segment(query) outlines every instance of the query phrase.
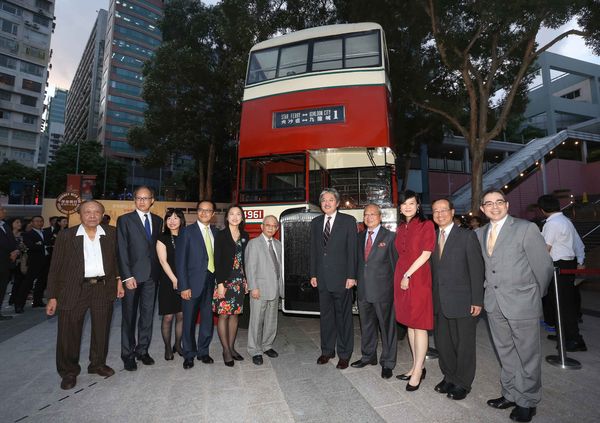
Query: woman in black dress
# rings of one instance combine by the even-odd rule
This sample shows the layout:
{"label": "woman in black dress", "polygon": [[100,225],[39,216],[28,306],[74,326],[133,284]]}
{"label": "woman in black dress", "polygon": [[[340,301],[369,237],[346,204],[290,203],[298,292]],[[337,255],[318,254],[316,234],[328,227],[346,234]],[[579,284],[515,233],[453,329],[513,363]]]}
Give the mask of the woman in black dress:
{"label": "woman in black dress", "polygon": [[[163,316],[162,321],[161,330],[165,346],[165,360],[173,360],[174,356],[173,349],[182,355],[181,341],[183,325],[183,320],[181,298],[177,289],[177,281],[175,263],[175,245],[177,237],[181,228],[185,226],[185,219],[182,211],[178,209],[169,209],[164,217],[165,227],[164,232],[159,237],[156,246],[158,258],[162,268],[159,280],[158,302],[159,306],[159,315]],[[176,321],[175,326],[175,344],[171,348],[171,341],[172,323],[174,316]]]}
{"label": "woman in black dress", "polygon": [[213,297],[213,311],[218,314],[217,330],[223,349],[223,357],[225,364],[231,368],[234,364],[234,360],[243,360],[242,356],[236,351],[234,346],[238,328],[238,317],[243,311],[244,296],[248,293],[244,269],[244,251],[249,239],[248,234],[243,230],[244,222],[244,216],[242,208],[237,205],[232,205],[226,211],[226,227],[218,233],[215,242],[215,275],[216,285]]}

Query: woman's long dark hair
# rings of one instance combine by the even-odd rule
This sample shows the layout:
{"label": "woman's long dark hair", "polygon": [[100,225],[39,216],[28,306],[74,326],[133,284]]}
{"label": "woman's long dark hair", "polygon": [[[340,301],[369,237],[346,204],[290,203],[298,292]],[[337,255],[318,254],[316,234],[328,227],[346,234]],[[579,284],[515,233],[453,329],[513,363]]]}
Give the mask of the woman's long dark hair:
{"label": "woman's long dark hair", "polygon": [[225,221],[227,225],[227,229],[229,227],[229,223],[227,219],[229,211],[234,208],[238,208],[241,212],[242,216],[242,220],[239,225],[240,234],[242,232],[243,232],[245,224],[245,217],[243,208],[240,205],[236,204],[232,204],[226,209],[225,214]]}
{"label": "woman's long dark hair", "polygon": [[164,229],[163,234],[168,235],[172,234],[171,233],[171,232],[167,225],[167,219],[173,215],[174,214],[179,218],[181,223],[179,229],[180,230],[184,227],[186,226],[185,218],[183,213],[181,209],[168,209],[165,215],[164,220]]}
{"label": "woman's long dark hair", "polygon": [[[419,194],[411,190],[406,190],[399,193],[398,198],[398,202],[399,206],[404,203],[408,200],[412,198],[416,199],[417,205],[417,210],[414,218],[418,218],[418,221],[422,221],[427,220],[423,212],[421,205],[421,200]],[[400,211],[400,206],[398,212],[399,221],[406,222],[406,218]]]}

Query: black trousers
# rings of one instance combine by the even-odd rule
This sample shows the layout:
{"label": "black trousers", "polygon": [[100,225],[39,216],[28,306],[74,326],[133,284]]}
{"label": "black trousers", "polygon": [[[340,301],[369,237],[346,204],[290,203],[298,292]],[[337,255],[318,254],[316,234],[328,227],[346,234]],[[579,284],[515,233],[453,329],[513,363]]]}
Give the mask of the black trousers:
{"label": "black trousers", "polygon": [[10,272],[7,266],[2,265],[0,269],[0,315],[1,313],[1,308],[9,281],[10,277]]}
{"label": "black trousers", "polygon": [[56,356],[57,371],[62,378],[68,375],[77,376],[81,370],[79,363],[81,342],[86,312],[90,309],[91,321],[91,333],[88,370],[95,370],[106,364],[108,349],[110,328],[113,310],[113,302],[107,302],[104,293],[104,286],[84,283],[76,308],[65,310],[61,309],[61,305],[58,301],[58,326]]}
{"label": "black trousers", "polygon": [[476,366],[476,330],[477,318],[472,317],[454,318],[447,318],[440,312],[435,315],[434,336],[435,344],[439,354],[439,363],[440,369],[446,381],[454,384],[470,391],[472,383],[474,379]]}
{"label": "black trousers", "polygon": [[14,300],[15,307],[24,308],[28,295],[33,287],[33,304],[39,304],[43,302],[44,292],[46,288],[49,266],[49,262],[46,257],[42,258],[36,257],[35,260],[39,260],[39,262],[34,264],[32,262],[19,288],[17,296]]}
{"label": "black trousers", "polygon": [[345,359],[349,360],[352,354],[354,338],[353,327],[352,304],[353,297],[351,288],[332,292],[325,289],[319,289],[320,321],[321,351],[323,355],[334,357],[337,348],[337,353],[340,359]]}
{"label": "black trousers", "polygon": [[[560,302],[562,327],[565,341],[571,341],[578,342],[582,340],[578,327],[579,307],[578,288],[574,285],[575,275],[566,275],[558,273],[558,294]],[[557,316],[556,297],[554,285],[554,280],[551,281],[547,294],[543,299],[544,321],[550,325],[555,326]],[[554,262],[554,266],[560,269],[577,269],[577,260],[559,260]]]}
{"label": "black trousers", "polygon": [[[183,344],[184,358],[192,360],[195,356],[200,357],[205,355],[209,355],[209,346],[213,337],[214,325],[213,320],[212,301],[215,285],[215,278],[213,273],[207,271],[205,283],[203,291],[197,297],[193,297],[188,300],[182,300],[183,322],[183,334],[182,338]],[[200,315],[200,321],[198,334],[196,339],[196,323],[198,315]]]}
{"label": "black trousers", "polygon": [[[137,288],[133,289],[129,289],[125,288],[125,295],[122,299],[122,323],[121,346],[121,357],[124,361],[128,359],[141,356],[147,353],[151,342],[156,294],[156,287],[157,283],[152,279],[147,281],[137,283]],[[136,337],[136,322],[137,324],[137,340]]]}

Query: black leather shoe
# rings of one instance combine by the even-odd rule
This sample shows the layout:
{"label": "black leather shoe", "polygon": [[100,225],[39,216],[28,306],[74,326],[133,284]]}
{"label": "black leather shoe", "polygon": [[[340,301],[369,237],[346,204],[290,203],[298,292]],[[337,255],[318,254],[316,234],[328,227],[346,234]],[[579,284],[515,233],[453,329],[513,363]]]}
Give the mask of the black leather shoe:
{"label": "black leather shoe", "polygon": [[582,340],[580,341],[566,341],[565,344],[565,350],[568,352],[582,352],[587,351],[587,347],[584,341]]}
{"label": "black leather shoe", "polygon": [[512,402],[508,400],[504,397],[503,396],[495,399],[491,399],[487,401],[487,405],[497,409],[505,409],[516,406],[516,403]]}
{"label": "black leather shoe", "polygon": [[381,376],[382,378],[387,379],[388,379],[392,377],[392,369],[384,367],[382,367]]}
{"label": "black leather shoe", "polygon": [[362,359],[361,359],[351,363],[351,367],[358,368],[362,368],[368,365],[377,365],[377,359],[375,359],[368,361],[362,361]]}
{"label": "black leather shoe", "polygon": [[449,398],[455,400],[460,400],[465,399],[468,393],[469,392],[465,389],[459,386],[455,386],[450,390],[448,391],[447,396]]}
{"label": "black leather shoe", "polygon": [[214,361],[212,357],[211,358],[209,354],[198,357],[198,360],[205,364],[210,364],[214,363]]}
{"label": "black leather shoe", "polygon": [[[397,375],[396,378],[400,380],[406,381],[410,380],[411,376],[412,375],[401,374],[399,375]],[[426,374],[426,370],[425,367],[422,371],[421,380],[422,380],[425,378]]]}
{"label": "black leather shoe", "polygon": [[241,356],[238,352],[234,351],[233,353],[232,351],[232,358],[237,361],[242,361],[244,360],[243,356]]}
{"label": "black leather shoe", "polygon": [[517,405],[512,411],[510,415],[510,419],[517,422],[531,422],[532,418],[536,413],[536,407],[522,407]]}
{"label": "black leather shoe", "polygon": [[264,350],[264,354],[271,358],[277,358],[279,354],[274,350],[272,348],[265,351]]}
{"label": "black leather shoe", "polygon": [[125,360],[124,361],[124,369],[128,371],[133,371],[137,370],[137,364],[135,358],[129,358]]}
{"label": "black leather shoe", "polygon": [[24,313],[24,309],[23,307],[19,307],[15,306],[15,312],[16,314],[20,314]]}
{"label": "black leather shoe", "polygon": [[256,355],[252,357],[252,362],[256,365],[262,365],[263,363],[263,359],[262,355]]}
{"label": "black leather shoe", "polygon": [[76,384],[76,376],[69,375],[65,375],[67,376],[63,377],[60,385],[61,389],[65,390],[69,390],[74,388]]}
{"label": "black leather shoe", "polygon": [[546,336],[548,340],[556,341],[557,339],[557,335],[555,334],[550,334]]}
{"label": "black leather shoe", "polygon": [[438,350],[432,347],[429,347],[426,354],[426,359],[428,360],[437,359],[439,358],[439,354]]}
{"label": "black leather shoe", "polygon": [[137,358],[145,365],[151,365],[155,364],[155,362],[153,358],[147,353],[146,353],[142,355]]}
{"label": "black leather shoe", "polygon": [[409,381],[406,386],[406,391],[411,392],[418,390],[420,386],[421,381],[418,382],[420,383],[415,386],[411,385]]}
{"label": "black leather shoe", "polygon": [[340,358],[336,366],[337,369],[345,370],[347,367],[348,369],[349,361],[348,359],[342,359]]}
{"label": "black leather shoe", "polygon": [[194,367],[194,362],[193,358],[191,359],[186,359],[188,358],[184,359],[183,366],[184,369],[189,369],[193,367]]}
{"label": "black leather shoe", "polygon": [[98,375],[106,378],[111,376],[115,373],[113,369],[107,365],[103,365],[95,369],[89,369],[88,367],[88,373],[91,374],[96,374]]}
{"label": "black leather shoe", "polygon": [[320,365],[328,363],[330,359],[334,357],[335,356],[322,355],[318,358],[317,363],[318,364]]}
{"label": "black leather shoe", "polygon": [[434,387],[434,390],[439,393],[446,394],[452,390],[455,386],[455,385],[449,382],[448,382],[444,379]]}

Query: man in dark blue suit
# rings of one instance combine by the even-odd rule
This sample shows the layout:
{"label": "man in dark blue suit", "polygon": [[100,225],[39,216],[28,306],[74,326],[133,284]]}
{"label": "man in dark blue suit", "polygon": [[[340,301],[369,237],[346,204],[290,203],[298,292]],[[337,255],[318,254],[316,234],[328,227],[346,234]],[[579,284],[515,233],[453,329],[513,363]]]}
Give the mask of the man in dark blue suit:
{"label": "man in dark blue suit", "polygon": [[[176,248],[176,267],[178,275],[178,288],[181,293],[183,313],[183,341],[184,359],[183,368],[188,369],[194,366],[194,356],[207,365],[214,362],[209,353],[209,347],[213,334],[213,315],[211,302],[215,286],[214,241],[217,230],[209,224],[216,210],[215,203],[206,199],[197,203],[197,211],[198,219],[196,224],[186,226],[178,238]],[[195,331],[196,319],[200,312],[200,326],[196,343]]]}
{"label": "man in dark blue suit", "polygon": [[[149,212],[154,200],[153,192],[150,188],[142,186],[133,191],[136,210],[118,217],[117,224],[118,261],[121,279],[125,286],[125,295],[122,301],[122,316],[121,357],[124,362],[125,370],[132,371],[137,369],[136,357],[146,365],[153,365],[154,361],[147,351],[151,342],[156,288],[160,267],[156,251],[156,243],[162,229],[163,220],[158,216]],[[136,320],[138,328],[137,341],[135,334]]]}
{"label": "man in dark blue suit", "polygon": [[[4,220],[6,213],[4,208],[0,206],[0,307],[1,307],[10,277],[10,267],[17,257],[19,252],[16,241],[11,230]],[[0,321],[12,319],[12,316],[3,316],[0,310]]]}
{"label": "man in dark blue suit", "polygon": [[313,287],[318,288],[319,294],[320,317],[321,355],[317,360],[317,364],[324,364],[335,356],[336,346],[339,358],[337,369],[347,369],[353,350],[354,335],[353,330],[352,305],[352,289],[356,284],[357,226],[354,217],[338,212],[340,197],[338,191],[332,188],[325,188],[319,198],[322,211],[325,213],[311,221],[310,282]]}

